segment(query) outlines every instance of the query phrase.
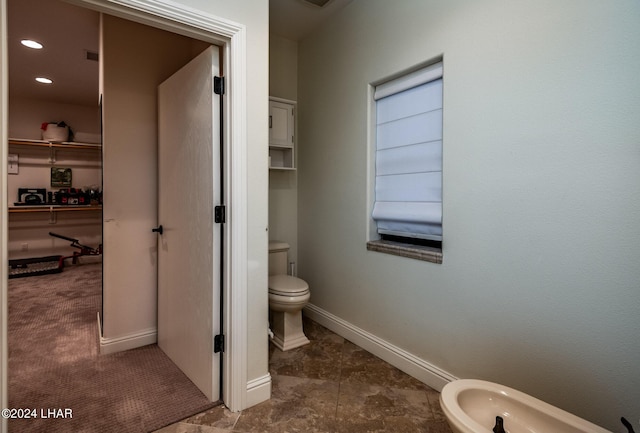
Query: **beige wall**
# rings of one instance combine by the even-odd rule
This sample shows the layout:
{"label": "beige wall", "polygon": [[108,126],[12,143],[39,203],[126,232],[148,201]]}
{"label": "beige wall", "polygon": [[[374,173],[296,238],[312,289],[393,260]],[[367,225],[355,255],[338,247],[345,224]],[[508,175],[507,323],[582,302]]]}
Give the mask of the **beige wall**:
{"label": "beige wall", "polygon": [[298,58],[298,42],[270,33],[269,36],[269,95],[295,101],[297,100],[298,72],[297,62]]}
{"label": "beige wall", "polygon": [[[297,189],[298,175],[297,171],[269,170],[269,239],[284,241],[290,244],[289,261],[297,262],[298,217],[297,204]],[[297,42],[270,33],[269,48],[269,92],[271,96],[297,101]]]}
{"label": "beige wall", "polygon": [[[52,225],[49,213],[10,214],[8,246],[9,258],[40,257],[50,255],[68,255],[77,250],[69,247],[69,242],[56,239],[48,235],[50,231],[78,239],[83,244],[96,247],[102,242],[102,220],[100,212],[57,213]],[[19,155],[19,174],[8,174],[7,181],[8,200],[10,205],[17,201],[18,188],[44,188],[50,191],[57,191],[58,187],[51,187],[50,170],[51,165],[72,168],[72,187],[83,189],[87,186],[101,185],[101,151],[71,150],[73,151],[60,150],[56,152],[56,163],[49,164],[49,149],[22,146],[10,146],[9,153]],[[95,134],[100,134],[100,113],[96,97],[96,106],[87,106],[11,97],[9,103],[9,138],[42,139],[40,126],[43,121],[64,121],[72,127],[74,131]]]}
{"label": "beige wall", "polygon": [[62,103],[24,98],[10,98],[9,112],[9,137],[16,138],[41,139],[41,123],[47,121],[65,121],[76,132],[81,132],[93,134],[100,134],[100,111],[98,103],[98,97],[96,93],[96,104],[90,106]]}
{"label": "beige wall", "polygon": [[[310,283],[314,305],[458,377],[487,379],[515,387],[617,432],[620,415],[638,421],[640,399],[640,314],[640,268],[636,265],[640,256],[640,155],[640,87],[636,81],[640,65],[640,4],[635,1],[499,1],[355,0],[326,26],[299,44],[299,275]],[[443,265],[366,251],[370,202],[368,84],[437,57],[444,56]]]}

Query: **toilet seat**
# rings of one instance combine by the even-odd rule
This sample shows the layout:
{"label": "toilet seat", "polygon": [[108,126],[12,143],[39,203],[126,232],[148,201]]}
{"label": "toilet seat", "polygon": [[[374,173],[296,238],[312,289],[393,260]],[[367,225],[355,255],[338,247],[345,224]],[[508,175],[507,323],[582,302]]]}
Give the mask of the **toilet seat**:
{"label": "toilet seat", "polygon": [[275,275],[269,276],[268,287],[271,294],[286,296],[301,296],[309,292],[309,286],[304,280],[288,275]]}

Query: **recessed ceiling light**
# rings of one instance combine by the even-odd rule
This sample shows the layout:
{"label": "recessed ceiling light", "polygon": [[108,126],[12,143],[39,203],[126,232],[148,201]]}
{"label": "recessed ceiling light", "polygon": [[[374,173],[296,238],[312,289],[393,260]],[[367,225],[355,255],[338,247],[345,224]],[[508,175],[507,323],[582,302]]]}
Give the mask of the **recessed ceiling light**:
{"label": "recessed ceiling light", "polygon": [[35,80],[40,83],[47,84],[52,84],[53,82],[51,79],[43,77],[37,77]]}
{"label": "recessed ceiling light", "polygon": [[35,49],[42,49],[43,47],[43,45],[35,41],[27,39],[23,40],[21,40],[21,42],[24,46]]}

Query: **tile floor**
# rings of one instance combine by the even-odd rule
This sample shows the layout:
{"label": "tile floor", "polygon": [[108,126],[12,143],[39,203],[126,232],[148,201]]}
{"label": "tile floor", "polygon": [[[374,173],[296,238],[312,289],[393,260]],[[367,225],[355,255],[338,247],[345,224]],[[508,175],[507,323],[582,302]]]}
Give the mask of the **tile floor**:
{"label": "tile floor", "polygon": [[159,433],[292,432],[356,433],[361,432],[414,432],[451,433],[439,403],[439,393],[311,320],[305,319],[304,324],[305,333],[312,342],[308,345],[285,352],[270,346],[270,372],[272,376],[272,399],[238,413],[231,413],[222,405],[157,431]]}

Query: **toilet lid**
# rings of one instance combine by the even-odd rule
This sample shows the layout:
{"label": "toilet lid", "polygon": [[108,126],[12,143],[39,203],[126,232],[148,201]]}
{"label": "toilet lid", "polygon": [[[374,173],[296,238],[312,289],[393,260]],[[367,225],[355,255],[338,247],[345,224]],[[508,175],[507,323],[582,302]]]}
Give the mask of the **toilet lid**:
{"label": "toilet lid", "polygon": [[280,294],[288,296],[293,296],[303,294],[309,290],[308,284],[304,280],[288,275],[275,275],[269,276],[269,280],[268,284],[270,292],[274,294]]}

